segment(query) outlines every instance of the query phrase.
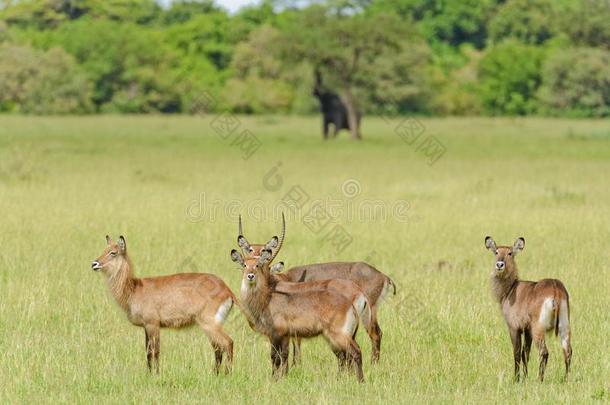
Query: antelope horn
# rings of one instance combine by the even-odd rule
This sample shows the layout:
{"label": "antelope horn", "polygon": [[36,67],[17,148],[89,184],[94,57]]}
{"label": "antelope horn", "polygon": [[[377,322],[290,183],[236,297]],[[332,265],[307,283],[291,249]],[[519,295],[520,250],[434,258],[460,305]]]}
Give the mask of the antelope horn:
{"label": "antelope horn", "polygon": [[243,236],[243,229],[241,215],[240,213],[239,218],[239,235]]}
{"label": "antelope horn", "polygon": [[274,251],[272,256],[269,262],[271,263],[275,258],[278,254],[281,249],[282,246],[285,238],[285,227],[286,229],[285,218],[283,211],[282,213],[282,230],[281,235],[278,246],[277,247]]}

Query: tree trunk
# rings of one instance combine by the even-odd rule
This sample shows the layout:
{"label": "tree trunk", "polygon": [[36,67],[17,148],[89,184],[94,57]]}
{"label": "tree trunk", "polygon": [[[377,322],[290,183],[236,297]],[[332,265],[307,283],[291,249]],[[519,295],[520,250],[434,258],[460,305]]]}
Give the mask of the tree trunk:
{"label": "tree trunk", "polygon": [[348,116],[348,122],[353,139],[358,140],[362,139],[359,126],[360,124],[354,98],[349,87],[345,85],[343,93],[343,101],[346,107]]}

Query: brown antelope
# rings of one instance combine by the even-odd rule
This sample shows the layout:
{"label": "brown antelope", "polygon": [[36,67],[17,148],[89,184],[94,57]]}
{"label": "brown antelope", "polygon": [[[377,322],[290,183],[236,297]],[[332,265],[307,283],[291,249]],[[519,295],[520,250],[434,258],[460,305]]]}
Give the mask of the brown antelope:
{"label": "brown antelope", "polygon": [[[364,294],[354,300],[349,300],[342,295],[328,290],[294,290],[290,292],[276,290],[277,280],[271,275],[269,264],[273,255],[270,247],[262,250],[258,258],[244,258],[236,249],[231,250],[231,259],[242,267],[243,277],[241,287],[241,299],[244,312],[256,331],[268,337],[271,344],[271,354],[273,375],[277,377],[284,375],[288,372],[288,350],[290,338],[294,336],[301,338],[310,338],[323,335],[339,360],[340,370],[348,364],[354,364],[358,381],[363,381],[361,350],[354,338],[358,325],[359,319],[356,307],[366,302]],[[269,242],[268,246],[277,246],[277,236]]]}
{"label": "brown antelope", "polygon": [[[371,362],[375,363],[379,360],[382,334],[376,315],[378,307],[392,287],[394,296],[396,292],[396,287],[393,281],[387,276],[365,262],[330,262],[291,267],[287,272],[280,272],[283,268],[283,262],[270,268],[279,281],[300,283],[305,282],[335,280],[348,280],[356,284],[355,286],[345,285],[348,283],[331,283],[328,287],[344,293],[348,297],[361,291],[365,293],[370,304],[371,320],[370,326],[363,322],[372,344]],[[265,244],[250,244],[243,235],[243,227],[240,215],[239,220],[239,232],[238,243],[245,257],[258,258]],[[294,354],[293,361],[296,366],[300,361],[300,339],[296,337],[293,341]],[[285,239],[285,220],[282,214],[282,231],[278,246],[273,251],[272,261],[277,255]],[[369,319],[365,315],[362,320]]]}
{"label": "brown antelope", "polygon": [[127,252],[125,239],[122,235],[116,243],[106,236],[107,246],[101,256],[92,262],[92,270],[101,272],[105,275],[111,293],[120,307],[126,312],[128,320],[134,325],[143,327],[145,332],[148,369],[152,371],[153,365],[159,372],[160,336],[160,327],[179,328],[190,326],[196,323],[201,327],[211,343],[215,352],[215,373],[219,372],[224,352],[226,356],[225,371],[230,373],[233,355],[233,341],[223,329],[223,324],[230,312],[235,301],[234,295],[222,280],[212,274],[194,273],[183,273],[157,277],[143,278],[134,278],[133,267]]}
{"label": "brown antelope", "polygon": [[539,374],[540,381],[544,380],[544,374],[548,358],[548,352],[545,342],[545,333],[555,330],[555,335],[560,335],[564,356],[566,379],[569,371],[572,352],[570,340],[569,309],[569,297],[566,289],[561,281],[554,279],[544,279],[536,282],[519,280],[515,260],[517,253],[524,249],[525,240],[521,237],[516,240],[513,246],[497,246],[492,237],[485,237],[485,247],[495,254],[495,263],[492,278],[492,290],[501,307],[510,335],[513,347],[515,380],[519,381],[519,367],[522,360],[524,377],[528,374],[527,366],[529,358],[532,340],[536,343],[540,355]]}

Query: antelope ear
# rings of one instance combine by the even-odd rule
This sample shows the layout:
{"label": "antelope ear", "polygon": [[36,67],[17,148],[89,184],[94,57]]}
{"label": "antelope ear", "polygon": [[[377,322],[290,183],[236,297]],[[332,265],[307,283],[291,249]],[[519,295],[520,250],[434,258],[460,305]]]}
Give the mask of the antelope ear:
{"label": "antelope ear", "polygon": [[237,242],[241,249],[250,251],[250,245],[243,235],[239,235],[237,239]]}
{"label": "antelope ear", "polygon": [[113,242],[111,238],[109,237],[111,236],[106,235],[106,241],[108,245],[111,245]]}
{"label": "antelope ear", "polygon": [[126,243],[125,239],[122,235],[119,237],[118,244],[119,248],[121,252],[125,253],[126,251]]}
{"label": "antelope ear", "polygon": [[486,236],[485,241],[485,247],[489,250],[493,251],[495,253],[496,248],[496,244],[492,237],[490,236]]}
{"label": "antelope ear", "polygon": [[233,249],[230,254],[231,258],[232,261],[239,264],[243,267],[244,265],[243,257],[241,255],[237,250]]}
{"label": "antelope ear", "polygon": [[271,273],[281,273],[284,269],[284,262],[280,262],[273,265],[272,265],[270,269]]}
{"label": "antelope ear", "polygon": [[519,237],[515,242],[512,249],[513,253],[514,254],[515,254],[524,249],[525,245],[525,240],[523,237]]}
{"label": "antelope ear", "polygon": [[279,240],[277,236],[273,236],[270,241],[267,242],[264,248],[265,249],[267,249],[272,250],[277,248],[279,244]]}
{"label": "antelope ear", "polygon": [[262,265],[266,263],[271,259],[272,255],[272,251],[268,249],[263,249],[260,256],[258,262],[259,265]]}

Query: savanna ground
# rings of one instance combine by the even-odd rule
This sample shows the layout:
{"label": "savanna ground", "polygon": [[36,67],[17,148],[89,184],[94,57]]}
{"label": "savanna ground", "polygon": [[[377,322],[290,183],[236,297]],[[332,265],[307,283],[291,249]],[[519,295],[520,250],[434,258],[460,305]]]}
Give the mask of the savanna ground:
{"label": "savanna ground", "polygon": [[[348,141],[346,134],[327,144],[320,140],[318,118],[240,117],[241,128],[252,130],[263,146],[246,161],[238,147],[211,131],[210,117],[124,117],[42,118],[2,116],[0,128],[0,402],[114,402],[277,402],[297,399],[313,403],[362,402],[589,402],[610,401],[610,264],[610,126],[609,122],[536,119],[422,119],[426,136],[433,135],[446,146],[446,154],[433,165],[393,131],[397,121],[388,124],[381,119],[366,118],[363,142]],[[352,376],[338,376],[335,358],[322,340],[304,342],[303,364],[278,383],[271,380],[268,342],[251,331],[236,308],[226,325],[235,342],[235,367],[232,376],[212,375],[213,352],[198,327],[182,331],[161,331],[161,375],[147,374],[142,329],[131,326],[109,295],[102,275],[91,271],[89,263],[103,251],[105,234],[125,235],[138,276],[196,270],[218,274],[238,293],[241,275],[228,257],[237,235],[236,212],[245,213],[245,233],[251,242],[262,241],[279,232],[280,222],[269,213],[296,184],[311,197],[299,215],[289,216],[286,241],[280,257],[288,265],[334,260],[368,260],[395,280],[399,291],[382,306],[379,317],[384,333],[381,362],[375,366],[369,365],[370,343],[363,331],[357,336],[365,355],[365,384],[357,384]],[[512,383],[512,351],[506,327],[488,286],[493,260],[482,244],[487,233],[505,245],[524,235],[527,247],[517,259],[522,279],[561,278],[570,292],[574,355],[571,379],[563,383],[563,360],[558,339],[548,337],[550,354],[545,383],[536,381],[538,358],[533,347],[529,379],[523,384]],[[340,207],[328,227],[316,234],[301,219],[315,199],[339,201]],[[368,200],[381,200],[386,208],[409,202],[400,214],[350,219],[348,211]],[[339,224],[354,240],[342,251],[325,235]],[[218,208],[215,217],[208,213],[212,205]]]}

